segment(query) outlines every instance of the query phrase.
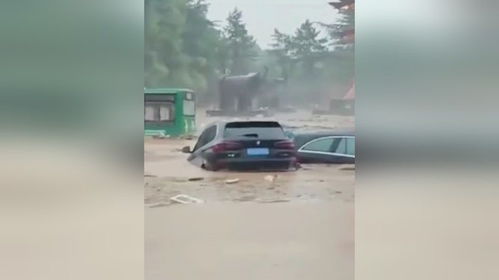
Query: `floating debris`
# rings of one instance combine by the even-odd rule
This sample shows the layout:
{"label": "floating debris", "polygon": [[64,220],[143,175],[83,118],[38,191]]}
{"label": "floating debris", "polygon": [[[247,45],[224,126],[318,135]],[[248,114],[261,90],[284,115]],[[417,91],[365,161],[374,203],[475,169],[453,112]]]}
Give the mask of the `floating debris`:
{"label": "floating debris", "polygon": [[278,176],[279,175],[273,174],[275,175],[268,175],[264,177],[265,180],[271,183],[274,183],[276,180]]}
{"label": "floating debris", "polygon": [[193,178],[188,178],[188,181],[201,181],[205,179],[202,177],[191,177]]}
{"label": "floating debris", "polygon": [[157,208],[164,207],[168,206],[168,204],[162,203],[157,203],[155,204],[150,205],[147,207],[152,208]]}
{"label": "floating debris", "polygon": [[171,197],[170,198],[171,201],[182,204],[195,204],[204,203],[204,201],[200,199],[184,194],[181,194]]}
{"label": "floating debris", "polygon": [[350,171],[355,171],[355,165],[342,165],[344,166],[340,166],[339,170]]}
{"label": "floating debris", "polygon": [[259,200],[256,202],[261,203],[283,203],[290,202],[290,200],[288,199],[276,199],[272,200]]}
{"label": "floating debris", "polygon": [[233,179],[229,179],[225,180],[225,183],[228,184],[234,184],[239,182],[240,180],[239,178],[235,178]]}

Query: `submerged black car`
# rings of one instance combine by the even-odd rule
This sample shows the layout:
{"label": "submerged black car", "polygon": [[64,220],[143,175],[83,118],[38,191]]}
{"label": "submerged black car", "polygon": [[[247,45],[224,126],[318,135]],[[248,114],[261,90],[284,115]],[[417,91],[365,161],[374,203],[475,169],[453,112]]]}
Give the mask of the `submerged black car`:
{"label": "submerged black car", "polygon": [[285,134],[281,126],[278,122],[261,121],[246,121],[238,122],[218,122],[209,126],[201,133],[195,146],[192,150],[188,147],[184,147],[183,151],[190,154],[188,161],[205,169],[213,171],[226,168],[231,169],[287,169],[296,164],[296,152],[294,143]]}
{"label": "submerged black car", "polygon": [[296,146],[298,163],[327,163],[350,164],[355,162],[355,136],[353,131],[332,131],[328,132],[309,132],[295,133],[291,136]]}

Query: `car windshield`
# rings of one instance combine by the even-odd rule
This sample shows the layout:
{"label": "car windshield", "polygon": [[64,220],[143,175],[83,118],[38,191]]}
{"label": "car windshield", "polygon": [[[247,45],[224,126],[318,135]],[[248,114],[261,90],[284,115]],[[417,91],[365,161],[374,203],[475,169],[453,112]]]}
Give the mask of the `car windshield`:
{"label": "car windshield", "polygon": [[224,138],[249,138],[272,139],[281,139],[286,137],[282,128],[277,122],[233,122],[226,125],[224,131]]}

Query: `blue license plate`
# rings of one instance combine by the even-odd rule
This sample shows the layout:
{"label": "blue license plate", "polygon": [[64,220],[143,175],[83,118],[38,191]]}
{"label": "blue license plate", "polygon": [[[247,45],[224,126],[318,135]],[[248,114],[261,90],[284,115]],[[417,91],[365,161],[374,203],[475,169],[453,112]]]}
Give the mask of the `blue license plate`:
{"label": "blue license plate", "polygon": [[268,155],[270,154],[269,149],[270,148],[248,148],[247,150],[247,154],[250,156],[257,156]]}

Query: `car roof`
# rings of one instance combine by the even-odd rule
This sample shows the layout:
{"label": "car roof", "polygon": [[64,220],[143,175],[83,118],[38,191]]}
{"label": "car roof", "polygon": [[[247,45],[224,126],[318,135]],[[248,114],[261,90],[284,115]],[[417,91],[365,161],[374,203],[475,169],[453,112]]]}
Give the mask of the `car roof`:
{"label": "car roof", "polygon": [[276,123],[280,125],[282,128],[282,125],[277,121],[269,121],[259,120],[255,121],[251,120],[247,120],[243,121],[234,120],[232,121],[215,121],[207,124],[205,127],[209,127],[215,125],[217,125],[221,127],[225,127],[227,124],[234,123]]}
{"label": "car roof", "polygon": [[292,137],[295,143],[298,147],[303,145],[308,142],[318,138],[333,136],[355,136],[354,130],[344,129],[340,130],[339,128],[338,130],[334,129],[336,130],[322,131],[300,132],[292,132]]}
{"label": "car roof", "polygon": [[294,135],[307,136],[320,136],[318,137],[325,136],[354,136],[356,131],[352,130],[344,129],[346,130],[328,130],[308,131],[302,131],[298,130],[292,131]]}

